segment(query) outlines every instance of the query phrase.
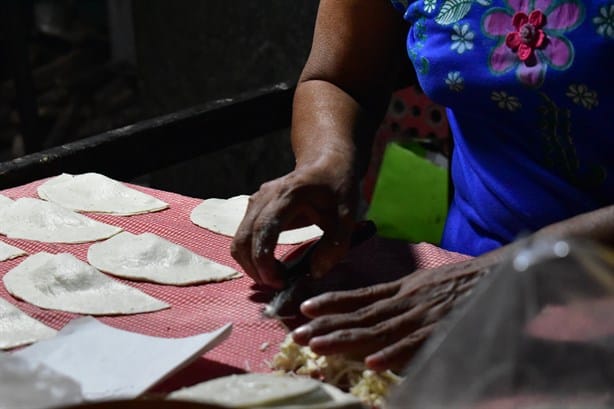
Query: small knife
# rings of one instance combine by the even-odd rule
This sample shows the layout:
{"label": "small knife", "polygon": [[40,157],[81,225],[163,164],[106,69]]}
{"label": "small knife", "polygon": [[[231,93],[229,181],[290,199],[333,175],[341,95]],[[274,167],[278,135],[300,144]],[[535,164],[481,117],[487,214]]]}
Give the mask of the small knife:
{"label": "small knife", "polygon": [[[294,318],[283,316],[280,312],[288,305],[297,301],[297,289],[302,286],[299,283],[312,280],[310,269],[311,258],[314,251],[320,240],[316,240],[301,247],[291,252],[282,263],[285,267],[284,286],[263,309],[263,316],[267,318],[275,318],[279,319]],[[357,246],[374,236],[376,232],[376,226],[372,221],[366,220],[357,223],[351,235],[350,242],[350,248]]]}

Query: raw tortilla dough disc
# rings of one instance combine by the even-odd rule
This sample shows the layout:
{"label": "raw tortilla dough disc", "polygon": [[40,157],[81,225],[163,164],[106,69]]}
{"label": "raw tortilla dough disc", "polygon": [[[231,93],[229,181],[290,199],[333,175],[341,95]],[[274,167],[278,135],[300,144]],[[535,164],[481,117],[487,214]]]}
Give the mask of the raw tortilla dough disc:
{"label": "raw tortilla dough disc", "polygon": [[8,349],[32,343],[42,339],[50,338],[57,332],[53,329],[32,318],[4,299],[0,298],[0,349]]}
{"label": "raw tortilla dough disc", "polygon": [[121,228],[99,222],[56,204],[33,198],[20,198],[9,205],[0,207],[0,233],[6,235],[10,238],[16,238],[55,243],[81,243],[105,239],[114,235],[121,231]]}
{"label": "raw tortilla dough disc", "polygon": [[250,374],[234,375],[218,378],[176,391],[169,395],[170,400],[189,400],[216,404],[233,408],[261,406],[307,394],[319,388],[319,382],[309,378],[302,378],[271,374],[252,373]]}
{"label": "raw tortilla dough disc", "polygon": [[87,257],[90,264],[101,270],[110,274],[130,279],[149,281],[162,284],[181,285],[187,285],[206,282],[218,282],[242,276],[239,272],[198,255],[178,245],[151,233],[136,235],[127,232],[123,232],[107,240],[90,246]]}
{"label": "raw tortilla dough disc", "polygon": [[146,294],[134,288],[121,283],[109,277],[88,264],[81,261],[69,253],[53,254],[42,252],[30,256],[6,274],[3,279],[6,289],[14,296],[42,308],[83,314],[98,315],[107,315],[130,314],[155,311],[168,308],[169,305]]}
{"label": "raw tortilla dough disc", "polygon": [[[233,237],[242,220],[247,208],[249,196],[245,195],[241,195],[225,199],[206,199],[191,212],[191,219],[193,223],[197,225],[217,233]],[[307,241],[322,235],[322,231],[318,226],[312,225],[307,227],[284,231],[279,235],[278,244],[295,244]]]}
{"label": "raw tortilla dough disc", "polygon": [[10,245],[3,242],[0,242],[0,261],[3,261],[15,258],[27,254],[26,252],[16,247]]}
{"label": "raw tortilla dough disc", "polygon": [[365,409],[356,397],[341,391],[336,387],[305,377],[298,377],[265,373],[251,373],[253,374],[232,375],[204,382],[190,387],[184,388],[170,394],[168,398],[172,400],[193,401],[232,408],[271,407],[291,409],[323,409],[342,408]]}
{"label": "raw tortilla dough disc", "polygon": [[77,211],[108,213],[116,215],[130,215],[154,212],[167,208],[168,204],[152,196],[131,188],[117,181],[97,173],[86,173],[78,175],[62,174],[47,181],[38,187],[38,194],[41,198],[58,204],[64,207]]}

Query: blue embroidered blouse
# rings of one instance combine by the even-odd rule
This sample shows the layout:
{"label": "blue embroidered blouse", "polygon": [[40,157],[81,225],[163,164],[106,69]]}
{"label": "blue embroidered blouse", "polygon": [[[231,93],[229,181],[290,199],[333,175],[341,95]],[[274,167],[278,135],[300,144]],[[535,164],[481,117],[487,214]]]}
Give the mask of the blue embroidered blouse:
{"label": "blue embroidered blouse", "polygon": [[418,0],[411,3],[392,0],[411,24],[407,42],[408,54],[415,67],[421,86],[430,98],[447,107],[455,146],[451,165],[455,193],[444,232],[442,247],[467,254],[477,255],[514,240],[521,234],[578,214],[614,203],[614,13],[614,0]]}

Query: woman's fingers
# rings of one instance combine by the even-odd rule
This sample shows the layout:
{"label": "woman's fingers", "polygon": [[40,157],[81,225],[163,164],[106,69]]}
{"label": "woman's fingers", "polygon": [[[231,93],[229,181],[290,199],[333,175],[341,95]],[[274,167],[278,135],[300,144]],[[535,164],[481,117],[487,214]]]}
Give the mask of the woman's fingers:
{"label": "woman's fingers", "polygon": [[239,263],[245,272],[255,281],[259,284],[264,284],[257,267],[252,256],[252,251],[254,240],[254,227],[260,215],[263,208],[268,202],[262,194],[256,193],[249,200],[247,211],[236,232],[231,247],[231,254],[235,260]]}
{"label": "woman's fingers", "polygon": [[283,287],[283,272],[279,262],[273,257],[279,234],[284,230],[316,223],[325,232],[312,258],[312,271],[316,277],[324,274],[347,254],[353,223],[353,208],[329,186],[319,182],[320,177],[312,171],[295,171],[279,179],[263,184],[258,192],[251,196],[246,213],[235,235],[231,248],[231,254],[249,276],[259,283],[278,288]]}
{"label": "woman's fingers", "polygon": [[313,318],[324,315],[348,313],[356,311],[381,299],[393,297],[399,291],[401,284],[397,281],[391,283],[387,283],[366,287],[355,290],[343,291],[326,293],[307,300],[301,304],[301,312],[308,317]]}
{"label": "woman's fingers", "polygon": [[294,331],[293,338],[297,343],[310,346],[315,353],[324,355],[341,354],[364,357],[368,367],[377,370],[397,368],[406,364],[413,356],[433,330],[434,325],[452,309],[459,297],[466,294],[472,289],[479,277],[473,269],[466,269],[474,266],[463,264],[455,264],[440,269],[435,279],[429,276],[427,270],[417,276],[412,274],[394,282],[367,287],[362,289],[324,294],[304,302],[301,306],[302,312],[313,320]]}
{"label": "woman's fingers", "polygon": [[[295,339],[303,334],[306,338],[310,338],[308,344],[313,351],[319,354],[326,355],[341,353],[360,356],[372,354],[411,335],[417,330],[432,323],[427,321],[429,316],[428,311],[445,300],[439,299],[410,308],[407,300],[395,298],[380,301],[353,314],[343,314],[321,317],[298,329],[295,335]],[[301,329],[306,327],[306,334],[302,333]]]}
{"label": "woman's fingers", "polygon": [[263,185],[260,190],[251,197],[246,213],[235,235],[231,248],[231,254],[239,263],[248,275],[258,283],[277,288],[283,287],[283,273],[279,262],[275,259],[274,252],[280,232],[291,224],[305,205],[281,194],[280,190],[282,185],[278,180]]}
{"label": "woman's fingers", "polygon": [[416,322],[412,319],[408,322],[398,322],[403,319],[397,316],[397,319],[393,319],[365,328],[354,328],[338,330],[328,334],[312,338],[308,345],[316,353],[322,355],[344,354],[359,357],[364,357],[381,350],[405,337],[416,330]]}
{"label": "woman's fingers", "polygon": [[252,265],[254,266],[260,279],[264,284],[274,288],[282,288],[284,283],[283,274],[280,263],[276,259],[274,255],[275,248],[280,234],[289,218],[290,220],[294,211],[290,207],[286,201],[279,199],[273,199],[261,208],[260,213],[254,219],[252,223],[252,245],[250,251]]}
{"label": "woman's fingers", "polygon": [[327,273],[349,253],[351,237],[355,222],[353,216],[354,212],[345,205],[340,205],[331,207],[329,212],[321,214],[322,218],[320,222],[324,232],[311,258],[311,274],[316,278],[321,278]]}
{"label": "woman's fingers", "polygon": [[370,355],[365,358],[365,363],[368,368],[377,371],[382,371],[390,369],[399,371],[403,369],[409,362],[431,334],[435,326],[434,323],[416,330],[408,336],[401,338],[396,342]]}

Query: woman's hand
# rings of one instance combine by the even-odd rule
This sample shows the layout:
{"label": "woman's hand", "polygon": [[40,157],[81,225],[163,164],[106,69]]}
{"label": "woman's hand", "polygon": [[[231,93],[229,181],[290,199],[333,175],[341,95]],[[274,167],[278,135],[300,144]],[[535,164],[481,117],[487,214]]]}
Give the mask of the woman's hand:
{"label": "woman's hand", "polygon": [[437,322],[451,309],[458,298],[471,290],[481,275],[517,251],[524,241],[544,237],[582,237],[614,245],[614,206],[611,205],[546,227],[526,238],[512,243],[470,260],[446,265],[431,270],[418,270],[396,281],[356,290],[327,293],[305,301],[301,307],[302,313],[314,320],[293,331],[293,340],[302,345],[309,345],[314,352],[325,355],[339,353],[357,355],[365,358],[366,365],[374,370],[397,369],[406,365],[420,346],[429,336]]}
{"label": "woman's hand", "polygon": [[308,345],[316,353],[326,355],[339,353],[364,358],[366,366],[375,370],[400,369],[405,366],[432,331],[436,323],[448,313],[459,297],[469,292],[491,260],[473,259],[468,261],[446,265],[433,270],[419,270],[396,281],[364,288],[357,290],[327,293],[308,300],[301,305],[301,312],[314,320],[296,329],[293,333],[294,340],[301,345]]}
{"label": "woman's hand", "polygon": [[388,1],[339,0],[321,0],[316,21],[312,48],[296,88],[293,104],[291,132],[292,145],[296,160],[296,168],[290,174],[265,184],[252,197],[245,217],[233,242],[231,253],[242,267],[256,282],[281,288],[281,267],[272,254],[280,231],[315,223],[324,230],[324,236],[312,258],[312,273],[316,276],[323,274],[346,254],[353,225],[357,192],[357,181],[365,170],[369,160],[373,135],[380,124],[403,61],[406,57],[405,42],[408,25]]}
{"label": "woman's hand", "polygon": [[311,261],[311,274],[316,277],[321,276],[346,255],[354,222],[356,188],[351,167],[352,160],[349,152],[345,154],[337,151],[325,155],[316,163],[298,167],[292,172],[278,179],[265,183],[250,199],[247,211],[232,244],[231,253],[247,274],[258,283],[280,288],[283,284],[283,271],[280,264],[274,257],[274,251],[279,234],[285,230],[313,224],[317,224],[324,232],[323,236],[314,252]]}

